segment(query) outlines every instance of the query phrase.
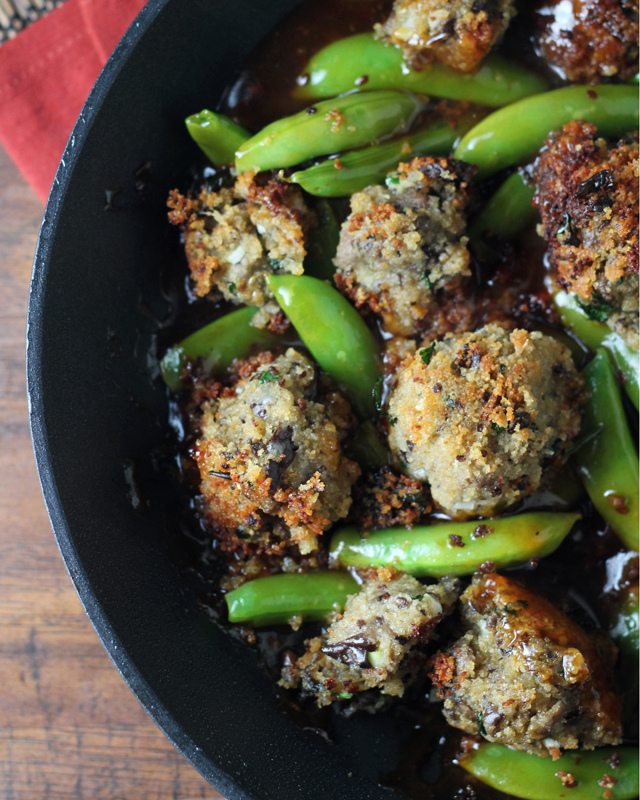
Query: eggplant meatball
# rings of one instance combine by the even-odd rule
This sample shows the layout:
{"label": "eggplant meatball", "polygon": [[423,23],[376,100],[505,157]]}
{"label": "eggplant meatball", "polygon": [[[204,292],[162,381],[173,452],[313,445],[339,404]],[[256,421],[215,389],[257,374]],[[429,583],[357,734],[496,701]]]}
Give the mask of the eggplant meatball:
{"label": "eggplant meatball", "polygon": [[462,162],[445,158],[423,157],[399,165],[398,171],[387,176],[386,186],[372,186],[351,196],[351,215],[342,225],[339,245],[334,262],[337,268],[336,285],[360,307],[365,307],[380,315],[386,330],[397,335],[411,335],[425,325],[429,310],[434,304],[436,291],[451,288],[469,275],[470,257],[465,236],[467,207],[470,197],[470,182],[476,168]]}
{"label": "eggplant meatball", "polygon": [[436,655],[431,676],[444,702],[444,715],[450,724],[466,732],[537,755],[559,757],[561,749],[587,748],[619,744],[622,734],[620,701],[611,689],[616,647],[604,636],[590,636],[544,598],[517,582],[495,574],[475,578],[461,597],[462,621],[468,631],[451,646]]}
{"label": "eggplant meatball", "polygon": [[564,77],[573,82],[596,83],[608,78],[616,77],[623,81],[631,78],[638,71],[638,0],[542,0],[534,11],[535,45],[542,57]]}
{"label": "eggplant meatball", "polygon": [[[426,586],[411,576],[382,568],[365,580],[360,592],[349,597],[343,614],[334,615],[328,631],[322,636],[306,641],[307,649],[303,656],[283,669],[281,684],[287,688],[301,687],[302,695],[315,696],[318,706],[328,705],[335,700],[376,688],[384,695],[402,696],[406,685],[413,679],[426,660],[418,645],[426,643],[433,628],[452,608],[457,597],[457,581],[445,578],[439,583]],[[375,703],[368,710],[376,710]]]}
{"label": "eggplant meatball", "polygon": [[417,352],[399,371],[389,404],[390,431],[389,444],[395,460],[411,478],[428,482],[434,503],[452,517],[489,516],[502,510],[539,488],[545,467],[562,462],[563,454],[580,429],[583,381],[572,362],[568,349],[550,336],[518,329],[510,332],[493,323],[473,333],[447,335],[443,340]]}
{"label": "eggplant meatball", "polygon": [[209,295],[214,299],[223,298],[231,302],[266,307],[259,318],[263,324],[271,314],[278,314],[280,310],[266,284],[265,276],[275,272],[302,275],[305,254],[305,236],[315,222],[313,214],[307,209],[300,188],[276,178],[257,183],[253,173],[246,173],[239,176],[232,188],[224,188],[216,192],[204,187],[197,195],[184,197],[175,189],[169,194],[169,221],[182,227],[185,250],[196,294],[202,297]]}
{"label": "eggplant meatball", "polygon": [[589,316],[604,321],[634,349],[638,350],[638,207],[638,141],[622,142],[610,148],[604,140],[596,138],[596,128],[588,123],[575,120],[550,136],[535,165],[534,174],[536,189],[534,200],[543,218],[539,231],[548,244],[550,264],[561,287],[576,294]]}
{"label": "eggplant meatball", "polygon": [[315,368],[308,359],[292,348],[276,358],[270,352],[243,364],[239,378],[215,398],[204,403],[200,428],[201,434],[193,453],[200,471],[205,520],[227,549],[245,546],[277,553],[290,544],[296,544],[303,555],[318,549],[318,537],[334,522],[346,516],[351,503],[351,486],[360,474],[359,467],[342,454],[341,444],[350,423],[349,405],[337,392],[317,393]]}
{"label": "eggplant meatball", "polygon": [[422,69],[431,61],[435,59],[460,72],[474,71],[505,31],[516,12],[514,0],[395,0],[391,15],[384,25],[376,25],[377,35],[389,43],[401,47],[406,60],[412,69]]}

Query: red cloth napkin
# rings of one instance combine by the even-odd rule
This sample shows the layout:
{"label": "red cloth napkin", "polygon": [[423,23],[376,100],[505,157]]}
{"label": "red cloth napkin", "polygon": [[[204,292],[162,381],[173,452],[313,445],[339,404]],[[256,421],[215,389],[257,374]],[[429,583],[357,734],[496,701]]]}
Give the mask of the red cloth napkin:
{"label": "red cloth napkin", "polygon": [[25,29],[17,37],[0,45],[0,141],[41,200],[45,201],[69,135],[94,82],[111,52],[146,0],[67,0],[64,4]]}

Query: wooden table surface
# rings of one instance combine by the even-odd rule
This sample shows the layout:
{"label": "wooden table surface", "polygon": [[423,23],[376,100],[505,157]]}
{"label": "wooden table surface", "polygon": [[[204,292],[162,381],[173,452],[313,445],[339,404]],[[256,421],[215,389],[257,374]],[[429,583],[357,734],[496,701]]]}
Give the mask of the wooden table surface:
{"label": "wooden table surface", "polygon": [[166,740],[136,700],[108,657],[86,617],[58,551],[41,496],[29,434],[25,376],[25,336],[28,293],[34,251],[43,208],[0,145],[0,799],[5,800],[187,800],[194,798],[223,799]]}

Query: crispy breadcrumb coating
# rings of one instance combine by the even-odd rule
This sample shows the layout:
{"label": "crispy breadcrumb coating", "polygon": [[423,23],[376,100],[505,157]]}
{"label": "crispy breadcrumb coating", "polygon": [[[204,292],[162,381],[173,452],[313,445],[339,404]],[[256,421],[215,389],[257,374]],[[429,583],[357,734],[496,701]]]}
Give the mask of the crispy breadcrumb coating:
{"label": "crispy breadcrumb coating", "polygon": [[540,54],[568,80],[579,83],[596,83],[614,77],[624,81],[630,78],[638,72],[638,0],[541,0],[534,11],[535,43]]}
{"label": "crispy breadcrumb coating", "polygon": [[360,473],[359,467],[342,454],[342,441],[351,423],[349,405],[337,391],[317,392],[315,368],[307,358],[291,348],[282,356],[267,353],[245,362],[236,380],[216,397],[204,403],[199,438],[192,452],[200,472],[206,523],[227,549],[233,549],[247,545],[253,551],[282,552],[289,544],[295,544],[303,555],[318,550],[318,539],[331,524],[347,515],[351,502],[351,487]]}
{"label": "crispy breadcrumb coating", "polygon": [[385,466],[362,477],[355,485],[353,491],[353,505],[351,515],[360,529],[379,529],[396,525],[413,526],[424,514],[429,513],[432,509],[428,488],[420,482],[397,473],[389,467]]}
{"label": "crispy breadcrumb coating", "polygon": [[238,177],[233,187],[212,191],[206,185],[195,196],[183,196],[175,189],[168,195],[169,221],[182,228],[186,255],[197,295],[203,297],[209,295],[216,299],[220,296],[232,302],[266,307],[260,317],[261,324],[265,324],[269,316],[280,312],[265,281],[265,275],[276,273],[303,274],[306,235],[315,222],[315,216],[306,206],[300,189],[277,178],[256,177],[253,173],[244,173]]}
{"label": "crispy breadcrumb coating", "polygon": [[510,332],[493,323],[473,333],[448,335],[441,341],[419,350],[400,370],[389,403],[389,416],[395,421],[389,431],[389,445],[396,463],[412,478],[428,482],[435,505],[453,517],[491,516],[530,494],[540,485],[545,468],[562,463],[565,451],[579,432],[584,383],[573,363],[568,348],[550,336],[518,329]]}
{"label": "crispy breadcrumb coating", "polygon": [[408,63],[412,69],[423,69],[431,60],[437,60],[460,72],[471,72],[477,69],[494,44],[500,39],[516,12],[514,0],[395,0],[391,15],[384,24],[375,26],[377,35],[389,43],[401,47]]}
{"label": "crispy breadcrumb coating", "polygon": [[622,142],[610,148],[602,138],[596,138],[596,128],[588,123],[576,120],[550,135],[535,165],[534,174],[536,189],[534,201],[543,216],[539,231],[549,245],[549,261],[560,287],[576,294],[590,316],[603,321],[623,337],[629,346],[638,349],[638,141]]}
{"label": "crispy breadcrumb coating", "polygon": [[621,740],[621,703],[612,690],[612,670],[616,656],[615,645],[606,637],[588,635],[576,624],[544,598],[516,581],[493,573],[477,577],[460,598],[463,623],[468,630],[460,639],[437,654],[433,660],[431,677],[444,701],[444,716],[450,724],[467,732],[540,756],[560,756],[560,749],[592,748],[604,745],[617,745]]}
{"label": "crispy breadcrumb coating", "polygon": [[[306,641],[307,649],[304,655],[283,669],[281,684],[287,688],[300,687],[303,695],[315,696],[318,707],[328,705],[338,699],[345,699],[370,689],[378,689],[382,695],[402,696],[406,687],[426,661],[418,646],[426,643],[434,627],[451,609],[457,597],[457,581],[449,578],[427,586],[410,576],[390,569],[381,569],[365,580],[359,593],[349,596],[343,614],[335,614],[325,635]],[[367,707],[375,711],[375,703]]]}
{"label": "crispy breadcrumb coating", "polygon": [[381,316],[385,330],[398,335],[411,335],[426,325],[429,311],[435,303],[437,292],[445,293],[469,275],[470,257],[465,236],[466,212],[470,197],[470,184],[475,168],[460,161],[445,158],[423,157],[399,165],[398,171],[387,176],[386,186],[371,186],[351,197],[351,214],[342,225],[339,245],[334,262],[337,268],[335,279],[337,287],[357,304]]}

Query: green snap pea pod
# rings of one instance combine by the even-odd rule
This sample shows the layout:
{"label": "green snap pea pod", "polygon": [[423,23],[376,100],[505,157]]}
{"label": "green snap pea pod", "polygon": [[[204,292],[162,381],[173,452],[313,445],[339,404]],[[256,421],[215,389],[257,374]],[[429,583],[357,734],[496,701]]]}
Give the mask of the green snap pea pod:
{"label": "green snap pea pod", "polygon": [[[588,751],[566,751],[559,759],[543,758],[520,751],[514,750],[500,744],[484,742],[459,759],[460,765],[468,772],[486,784],[506,794],[528,800],[602,800],[604,788],[610,787],[610,800],[631,800],[638,796],[638,753],[634,747],[603,747]],[[569,788],[562,780],[563,775],[566,781],[576,782]],[[617,782],[607,781],[607,775]]]}
{"label": "green snap pea pod", "polygon": [[324,101],[294,115],[275,121],[244,143],[236,153],[235,161],[238,172],[256,171],[293,166],[308,159],[343,151],[369,144],[380,138],[400,130],[409,124],[421,105],[416,97],[404,92],[378,91],[352,94]]}
{"label": "green snap pea pod", "polygon": [[321,620],[335,610],[342,610],[348,596],[359,591],[359,585],[348,573],[330,570],[316,572],[272,575],[249,581],[225,595],[230,621],[234,623],[249,623],[255,625],[286,624],[292,617],[302,617],[306,619]]}
{"label": "green snap pea pod", "polygon": [[298,96],[311,99],[332,96],[358,88],[365,90],[398,89],[445,98],[471,101],[486,106],[500,106],[545,90],[546,84],[540,77],[521,66],[496,55],[488,56],[476,72],[463,74],[436,62],[421,72],[410,70],[405,63],[401,50],[375,39],[372,33],[361,33],[332,43],[313,56],[304,70],[304,78],[296,92]]}
{"label": "green snap pea pod", "polygon": [[[612,621],[609,632],[611,637],[617,645],[620,652],[625,656],[634,657],[637,665],[639,649],[639,594],[638,583],[636,582],[624,590]],[[636,666],[636,679],[638,678]]]}
{"label": "green snap pea pod", "polygon": [[192,138],[213,164],[220,166],[233,163],[236,151],[250,138],[250,134],[242,127],[227,117],[206,109],[198,113],[190,116],[185,119],[187,129]]}
{"label": "green snap pea pod", "polygon": [[530,222],[536,217],[537,211],[531,204],[535,189],[525,183],[523,177],[517,172],[509,176],[489,200],[470,227],[469,232],[470,243],[476,254],[482,257],[488,255],[490,249],[483,239],[483,233],[490,232],[508,240],[514,237]]}
{"label": "green snap pea pod", "polygon": [[606,136],[620,135],[638,127],[638,92],[636,87],[621,85],[601,85],[596,87],[582,86],[566,87],[520,100],[487,116],[464,136],[454,152],[455,157],[477,165],[479,169],[478,177],[484,177],[533,157],[541,147],[549,133],[561,127],[572,120],[584,120],[597,126],[599,134]]}
{"label": "green snap pea pod", "polygon": [[625,391],[636,408],[639,409],[640,381],[640,354],[628,347],[622,338],[614,332],[604,323],[590,318],[580,305],[575,295],[561,291],[557,291],[553,298],[564,326],[572,330],[589,348],[596,350],[599,346],[607,351],[617,371],[621,374]]}
{"label": "green snap pea pod", "polygon": [[623,713],[627,712],[628,716],[635,714],[638,706],[639,680],[639,610],[638,581],[630,586],[625,587],[622,591],[610,622],[609,635],[615,643],[618,649],[618,667],[620,678],[620,685],[624,687],[625,701],[625,707]]}
{"label": "green snap pea pod", "polygon": [[268,275],[267,282],[281,308],[288,316],[302,340],[322,369],[332,377],[348,393],[357,413],[364,419],[375,416],[374,390],[381,373],[379,349],[374,336],[354,307],[332,286],[312,276]]}
{"label": "green snap pea pod", "polygon": [[356,461],[364,471],[373,470],[388,464],[389,460],[388,452],[381,442],[375,427],[371,421],[366,421],[360,424],[353,438],[349,439],[345,446],[346,454]]}
{"label": "green snap pea pod", "polygon": [[338,246],[340,234],[340,227],[332,208],[326,200],[320,200],[316,206],[316,214],[318,218],[318,227],[312,232],[304,263],[304,269],[305,273],[314,277],[332,282],[336,269],[333,262]]}
{"label": "green snap pea pod", "polygon": [[470,575],[484,564],[490,569],[500,569],[547,555],[557,548],[580,517],[577,513],[535,512],[500,518],[460,522],[448,522],[416,527],[410,530],[403,527],[394,527],[362,535],[353,525],[337,530],[331,541],[330,555],[344,566],[358,568],[390,566],[416,576],[440,577],[446,575]]}
{"label": "green snap pea pod", "polygon": [[204,358],[204,368],[213,374],[221,374],[230,366],[234,359],[248,356],[255,346],[267,346],[284,342],[283,337],[265,330],[251,326],[251,321],[258,309],[254,307],[243,307],[224,316],[205,326],[187,337],[177,345],[168,350],[161,362],[162,375],[166,383],[173,392],[184,388],[180,376],[187,362],[199,357]]}
{"label": "green snap pea pod", "polygon": [[312,195],[330,197],[346,196],[379,182],[402,161],[407,161],[417,155],[443,155],[449,153],[457,139],[472,126],[472,117],[464,117],[453,128],[447,121],[440,121],[425,129],[409,136],[386,143],[361,150],[347,153],[294,173],[289,180],[298,184]]}
{"label": "green snap pea pod", "polygon": [[600,348],[595,357],[582,372],[590,397],[583,414],[582,434],[588,437],[575,455],[578,472],[594,505],[603,518],[611,525],[625,545],[633,551],[638,551],[639,521],[639,476],[638,457],[630,434],[616,381],[606,353]]}

